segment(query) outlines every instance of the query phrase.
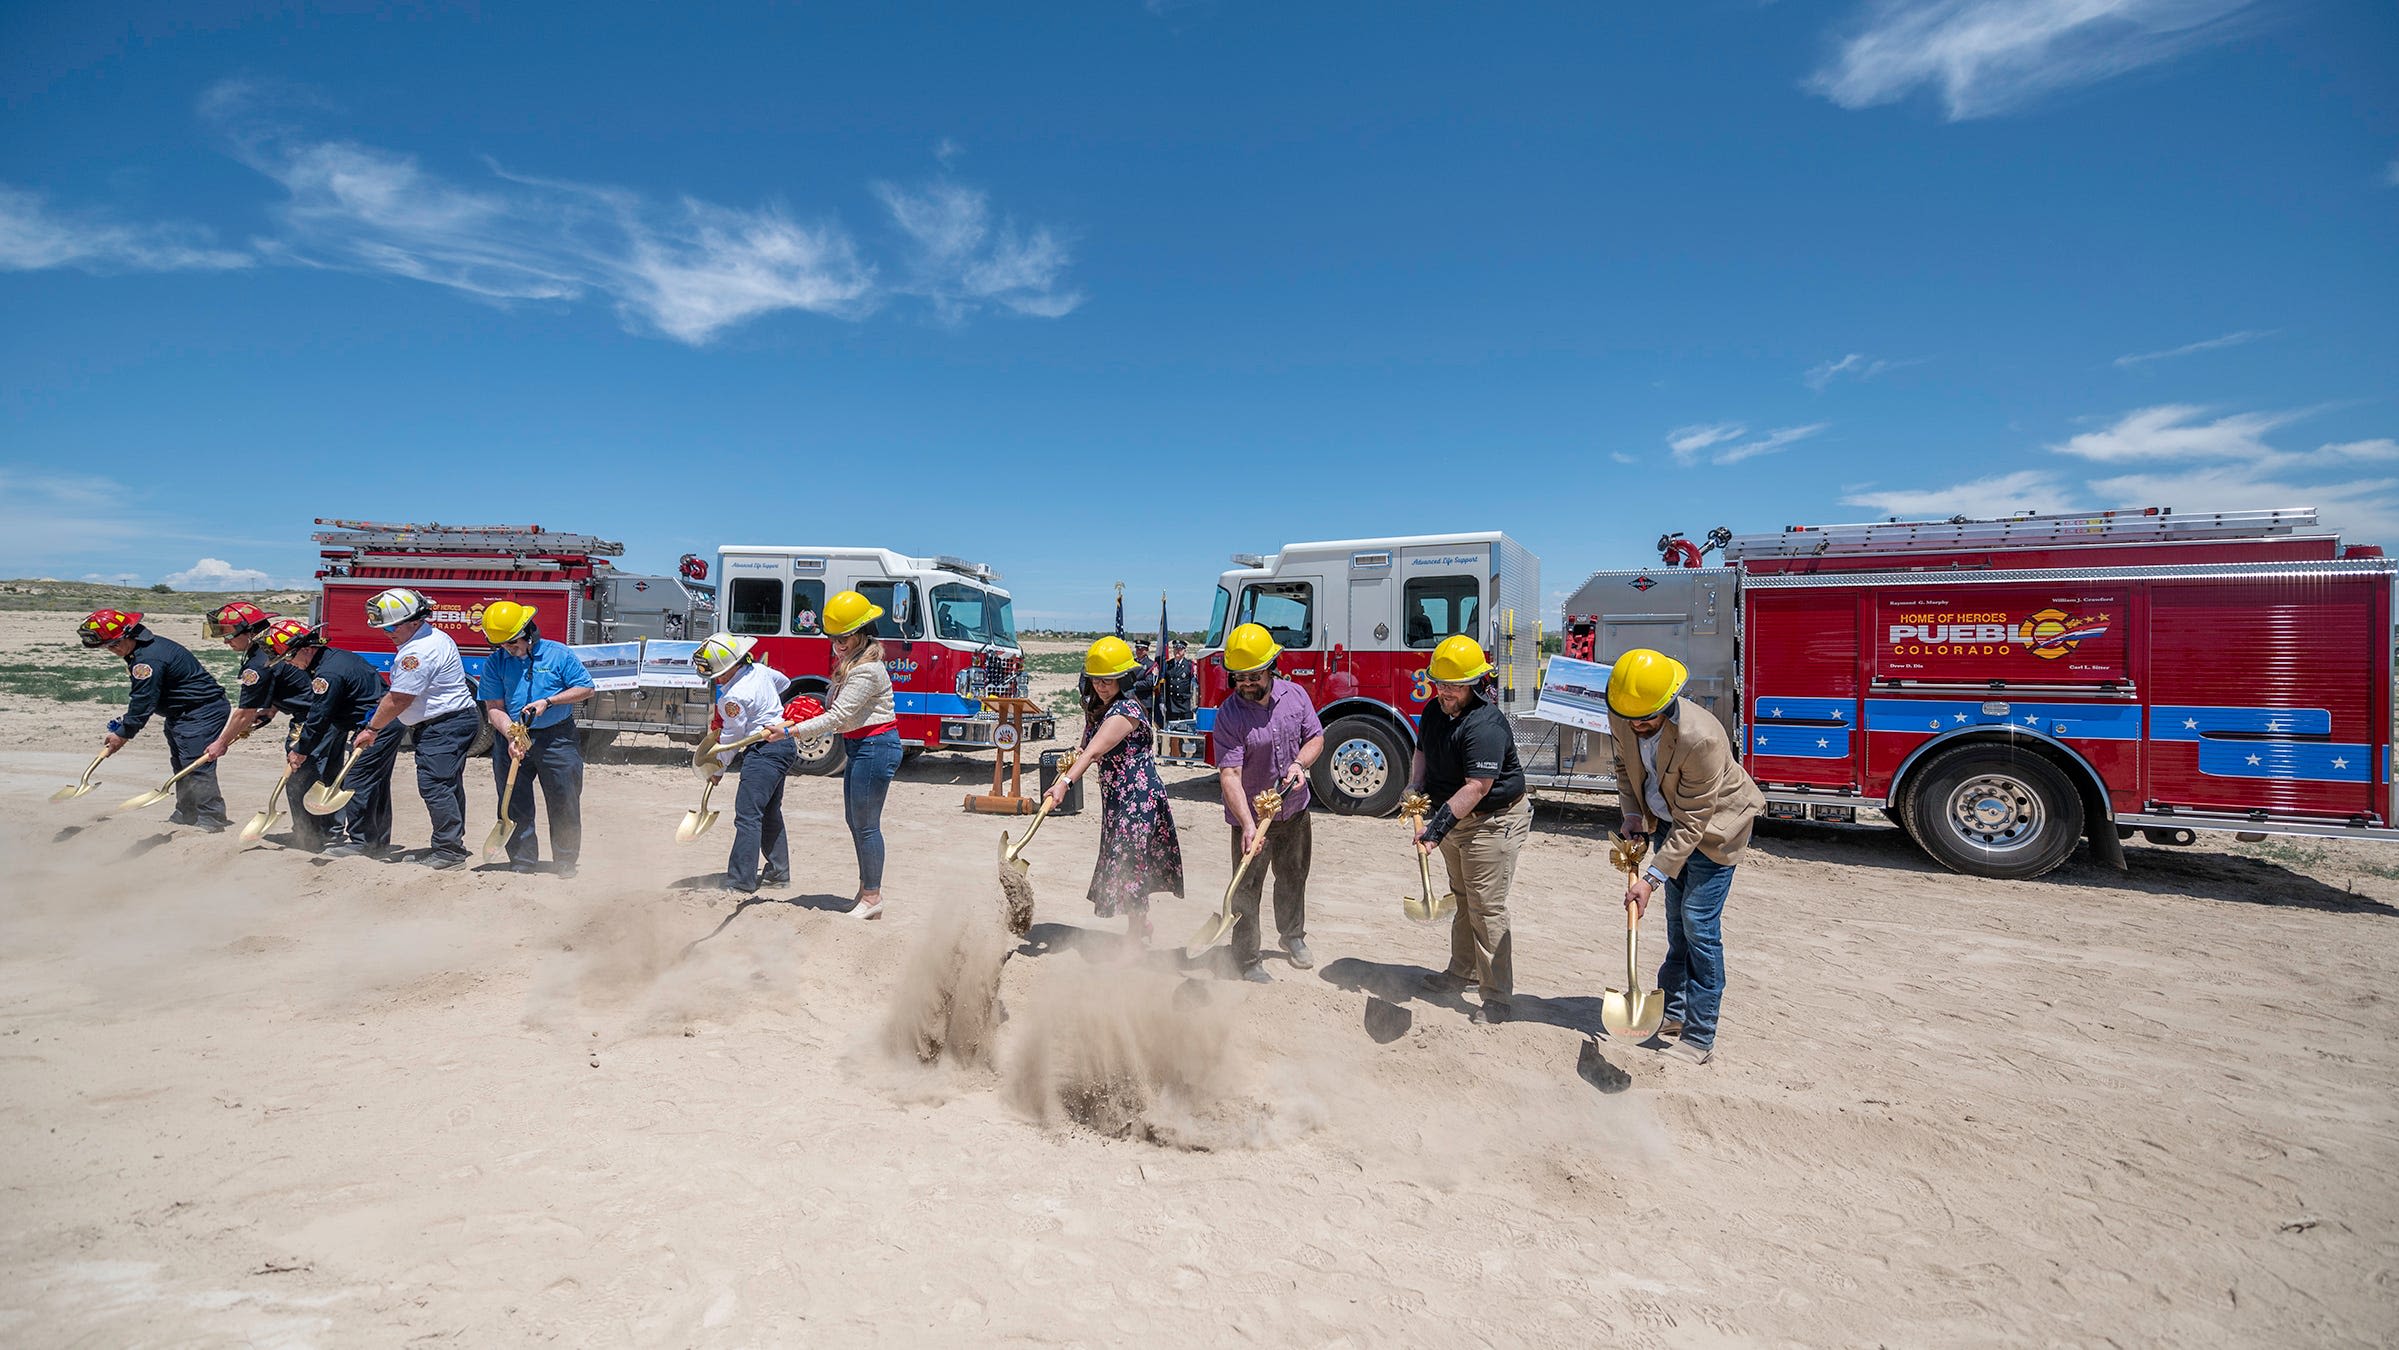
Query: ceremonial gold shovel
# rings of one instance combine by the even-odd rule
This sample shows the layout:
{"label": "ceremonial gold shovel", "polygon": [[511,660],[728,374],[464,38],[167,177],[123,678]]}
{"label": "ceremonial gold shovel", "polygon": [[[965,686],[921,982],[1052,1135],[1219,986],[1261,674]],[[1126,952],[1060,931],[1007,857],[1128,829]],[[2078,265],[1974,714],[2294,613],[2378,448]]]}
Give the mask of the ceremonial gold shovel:
{"label": "ceremonial gold shovel", "polygon": [[91,777],[110,753],[104,749],[89,765],[79,781],[61,788],[54,792],[50,798],[51,802],[60,802],[84,795],[100,785]]}
{"label": "ceremonial gold shovel", "polygon": [[1003,829],[997,878],[1005,895],[1005,916],[1009,932],[1021,936],[1029,931],[1034,908],[1035,894],[1029,879],[1029,863],[1019,857],[1050,812],[1051,805],[1046,796],[1023,837],[1011,844],[1008,832]]}
{"label": "ceremonial gold shovel", "polygon": [[287,768],[277,782],[266,805],[245,825],[239,837],[243,844],[259,842],[281,817],[280,808],[291,775],[297,770],[287,763]]}
{"label": "ceremonial gold shovel", "polygon": [[303,807],[313,815],[324,816],[333,814],[344,808],[355,797],[355,789],[343,790],[342,785],[348,774],[368,747],[354,746],[337,773],[336,778],[329,783],[321,783],[310,789],[303,799]]}
{"label": "ceremonial gold shovel", "polygon": [[[1455,911],[1457,899],[1454,893],[1444,892],[1437,900],[1433,895],[1428,852],[1411,848],[1418,856],[1420,872],[1420,897],[1403,897],[1403,912],[1412,921],[1430,923],[1447,918]],[[1402,801],[1400,812],[1403,819],[1413,824],[1412,834],[1421,832],[1424,818],[1430,808],[1430,799],[1421,793],[1409,793]]]}
{"label": "ceremonial gold shovel", "polygon": [[[483,851],[485,861],[490,861],[494,851],[504,848],[515,827],[508,814],[513,800],[513,791],[523,760],[520,756],[513,758],[501,802],[500,817],[485,840]],[[522,722],[511,721],[506,734],[511,743],[529,749],[529,730]]]}
{"label": "ceremonial gold shovel", "polygon": [[1233,895],[1250,865],[1263,850],[1266,836],[1284,799],[1280,790],[1270,788],[1255,795],[1252,802],[1254,817],[1259,823],[1257,840],[1254,849],[1242,857],[1225,892],[1220,913],[1209,917],[1185,945],[1185,958],[1195,959],[1226,938],[1238,921],[1233,906]]}
{"label": "ceremonial gold shovel", "polygon": [[[687,812],[677,829],[676,840],[680,843],[690,842],[706,832],[718,819],[719,813],[708,810],[708,802],[714,786],[721,779],[724,768],[730,768],[729,764],[717,767],[702,761],[699,753],[695,752],[694,769],[707,777],[699,807]],[[716,753],[739,751],[766,739],[763,730],[730,745],[722,746],[703,746],[704,750]]]}
{"label": "ceremonial gold shovel", "polygon": [[138,794],[121,803],[120,810],[132,810],[148,806],[164,799],[171,795],[177,783],[199,769],[215,761],[204,756],[176,772],[159,787]]}
{"label": "ceremonial gold shovel", "polygon": [[[1625,906],[1627,917],[1627,984],[1625,990],[1609,989],[1604,996],[1601,1013],[1603,1024],[1611,1034],[1637,1040],[1655,1033],[1663,1021],[1665,996],[1661,989],[1643,993],[1639,984],[1637,946],[1639,910],[1628,900]],[[1620,838],[1611,849],[1611,862],[1629,878],[1640,868],[1647,846],[1643,840]]]}

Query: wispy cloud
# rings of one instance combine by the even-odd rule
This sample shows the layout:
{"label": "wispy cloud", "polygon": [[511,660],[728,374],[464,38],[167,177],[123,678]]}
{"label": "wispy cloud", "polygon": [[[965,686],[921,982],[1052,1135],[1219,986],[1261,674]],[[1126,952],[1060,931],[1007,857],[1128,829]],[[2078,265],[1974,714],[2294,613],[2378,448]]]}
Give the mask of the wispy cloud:
{"label": "wispy cloud", "polygon": [[1009,222],[994,220],[986,193],[943,180],[915,190],[880,182],[873,187],[893,221],[912,244],[907,276],[895,288],[927,299],[945,319],[959,320],[989,305],[1036,317],[1060,317],[1078,307],[1085,297],[1062,284],[1070,253],[1060,239],[1046,227],[1024,232]]}
{"label": "wispy cloud", "polygon": [[1611,461],[1620,465],[1633,465],[1639,462],[1637,457],[1621,451],[1609,452]]}
{"label": "wispy cloud", "polygon": [[2211,418],[2209,408],[2171,403],[2137,410],[2098,430],[2079,434],[2049,449],[2083,459],[2112,463],[2164,463],[2206,460],[2247,460],[2258,463],[2279,456],[2263,439],[2265,435],[2306,415],[2296,412],[2228,414]]}
{"label": "wispy cloud", "polygon": [[2277,334],[2281,330],[2242,330],[2168,349],[2124,355],[2115,358],[2113,365],[2123,368],[2251,343]]}
{"label": "wispy cloud", "polygon": [[2385,168],[2385,184],[2392,186],[2399,186],[2399,159],[2394,159]]}
{"label": "wispy cloud", "polygon": [[1843,504],[1871,508],[1879,514],[1907,519],[1946,519],[1957,515],[1977,519],[2002,517],[2023,512],[2043,513],[2071,509],[2068,491],[2053,474],[2037,470],[2022,470],[2007,474],[1982,478],[1942,488],[1914,490],[1874,490],[1870,484],[1842,497]]}
{"label": "wispy cloud", "polygon": [[1916,358],[1900,360],[1873,358],[1861,353],[1849,353],[1836,360],[1820,363],[1804,373],[1803,380],[1811,389],[1821,392],[1837,379],[1848,378],[1862,382],[1872,380],[1891,371],[1921,364],[1928,358]]}
{"label": "wispy cloud", "polygon": [[[984,191],[943,178],[921,186],[871,185],[897,232],[900,249],[878,264],[835,218],[804,219],[782,205],[733,206],[687,197],[660,201],[626,188],[549,180],[488,164],[482,174],[463,180],[431,170],[412,154],[309,133],[284,117],[291,95],[228,81],[205,93],[199,108],[240,160],[281,186],[285,197],[269,211],[278,227],[243,254],[203,247],[194,231],[162,226],[129,226],[62,216],[32,194],[0,188],[0,267],[233,267],[257,261],[397,276],[497,302],[597,300],[611,305],[629,328],[699,345],[748,320],[785,310],[858,320],[904,297],[920,299],[947,323],[987,310],[1034,317],[1060,317],[1082,304],[1084,295],[1066,283],[1071,251],[1053,227],[1020,225],[997,215]],[[934,151],[945,162],[958,153],[946,139]]]}
{"label": "wispy cloud", "polygon": [[2173,58],[2192,48],[2231,37],[2237,28],[2229,21],[2252,0],[1878,0],[1862,9],[1828,61],[1807,81],[1810,90],[1852,110],[1894,102],[1921,88],[1937,89],[1950,121],[2005,114],[2059,90],[2086,85]]}
{"label": "wispy cloud", "polygon": [[41,193],[0,185],[0,270],[27,271],[66,267],[96,272],[227,270],[252,266],[255,259],[245,252],[217,247],[206,232],[193,225],[125,223],[95,211],[59,211]]}
{"label": "wispy cloud", "polygon": [[1712,446],[1739,438],[1747,432],[1745,424],[1728,422],[1724,423],[1691,425],[1672,429],[1665,439],[1677,463],[1688,464],[1694,462],[1699,453]]}
{"label": "wispy cloud", "polygon": [[1728,465],[1779,452],[1800,441],[1817,435],[1828,427],[1828,422],[1772,430],[1763,437],[1716,451],[1710,457],[1710,462],[1719,465]]}

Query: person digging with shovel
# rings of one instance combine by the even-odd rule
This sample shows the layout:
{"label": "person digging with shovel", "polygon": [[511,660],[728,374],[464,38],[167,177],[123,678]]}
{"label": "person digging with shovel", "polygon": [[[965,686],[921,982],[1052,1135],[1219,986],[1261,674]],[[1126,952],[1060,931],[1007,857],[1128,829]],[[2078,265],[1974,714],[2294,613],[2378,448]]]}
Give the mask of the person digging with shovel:
{"label": "person digging with shovel", "polygon": [[1096,766],[1100,773],[1102,812],[1100,854],[1087,895],[1099,917],[1126,916],[1129,958],[1138,958],[1151,941],[1150,896],[1158,892],[1184,895],[1183,861],[1169,800],[1155,764],[1149,718],[1131,683],[1141,664],[1123,638],[1101,637],[1087,649],[1080,692],[1085,724],[1081,749],[1044,796],[1051,811],[1062,804],[1072,783]]}
{"label": "person digging with shovel", "polygon": [[474,859],[464,839],[464,769],[477,728],[476,706],[455,641],[433,623],[433,603],[423,594],[407,587],[387,588],[366,602],[367,624],[387,633],[394,644],[389,687],[373,717],[352,738],[353,748],[371,748],[393,724],[413,728],[417,788],[431,824],[430,847],[409,857],[439,871],[464,866]]}
{"label": "person digging with shovel", "polygon": [[[576,875],[581,843],[580,799],[585,777],[573,707],[597,693],[590,675],[570,647],[542,636],[535,621],[537,608],[502,599],[486,607],[481,626],[492,647],[479,678],[477,694],[496,735],[491,750],[501,817],[512,825],[505,846],[511,872],[535,871],[539,857],[538,835],[533,820],[534,781],[539,781],[558,876]],[[527,728],[523,737],[510,734],[515,723]]]}
{"label": "person digging with shovel", "polygon": [[739,755],[734,837],[721,889],[741,895],[755,894],[762,886],[786,886],[791,878],[787,833],[782,808],[786,781],[797,761],[797,750],[780,721],[787,678],[753,658],[757,638],[720,631],[702,643],[690,661],[712,690],[718,722],[717,743],[730,746],[757,734],[764,740],[744,750],[719,752],[719,766],[709,781],[716,782]]}
{"label": "person digging with shovel", "polygon": [[[277,660],[264,641],[274,617],[244,601],[221,606],[203,621],[203,632],[219,640],[243,659],[230,721],[208,748],[210,758],[221,759],[235,742],[279,713],[289,716],[292,733],[286,737],[286,753],[296,744],[297,732],[313,701],[309,673]],[[292,827],[291,846],[312,853],[322,852],[327,843],[323,823],[303,809],[300,802],[309,785],[295,773],[287,777],[286,793]]]}
{"label": "person digging with shovel", "polygon": [[87,649],[104,648],[124,661],[132,681],[126,712],[110,723],[104,742],[105,755],[113,755],[143,729],[154,715],[160,719],[173,768],[179,773],[200,759],[209,762],[174,780],[175,807],[169,821],[216,834],[230,825],[209,749],[229,720],[229,701],[222,686],[184,646],[152,633],[142,622],[143,614],[107,609],[91,612],[78,628],[81,645]]}
{"label": "person digging with shovel", "polygon": [[794,743],[805,743],[830,733],[845,739],[844,811],[858,865],[858,891],[848,916],[864,920],[880,919],[884,904],[882,887],[887,851],[881,823],[886,800],[904,753],[897,729],[892,685],[875,622],[886,612],[857,591],[843,591],[827,599],[822,612],[822,632],[832,640],[836,657],[832,670],[834,690],[831,705],[820,714],[787,727]]}
{"label": "person digging with shovel", "polygon": [[[351,761],[348,752],[353,736],[370,721],[385,694],[381,676],[357,653],[323,644],[321,628],[288,616],[273,621],[262,640],[270,656],[307,677],[312,700],[286,756],[293,771],[288,789],[295,794],[294,815],[322,821],[328,857],[386,856],[390,851],[392,812],[389,788],[400,738],[381,738]],[[320,818],[305,809],[306,793],[337,778],[351,799],[332,814]]]}
{"label": "person digging with shovel", "polygon": [[1669,949],[1655,980],[1666,999],[1660,1035],[1668,1052],[1696,1064],[1709,1063],[1727,979],[1720,922],[1734,873],[1765,803],[1763,795],[1732,753],[1728,738],[1713,714],[1680,695],[1688,676],[1684,665],[1652,649],[1634,649],[1619,656],[1611,666],[1606,695],[1624,835],[1649,838],[1652,852],[1642,872],[1627,875],[1625,899],[1639,917],[1654,894],[1664,891]]}
{"label": "person digging with shovel", "polygon": [[[1234,695],[1219,707],[1211,736],[1235,863],[1264,850],[1234,889],[1233,955],[1243,980],[1269,982],[1261,960],[1260,909],[1266,874],[1271,868],[1274,882],[1274,916],[1290,964],[1303,970],[1315,964],[1305,940],[1305,890],[1312,857],[1309,772],[1324,750],[1324,729],[1311,699],[1297,684],[1278,678],[1277,660],[1283,649],[1261,624],[1242,624],[1227,637],[1222,659]],[[1280,792],[1281,802],[1262,846],[1252,801],[1270,788]]]}
{"label": "person digging with shovel", "polygon": [[1426,979],[1427,988],[1448,994],[1479,984],[1480,1000],[1471,1017],[1477,1023],[1505,1022],[1513,989],[1512,948],[1507,903],[1517,858],[1529,833],[1531,814],[1526,782],[1508,718],[1489,698],[1492,665],[1473,636],[1458,633],[1439,642],[1426,668],[1435,692],[1421,713],[1418,747],[1412,756],[1408,792],[1424,792],[1436,806],[1413,835],[1419,851],[1439,850],[1458,903],[1452,920],[1451,955],[1445,970]]}

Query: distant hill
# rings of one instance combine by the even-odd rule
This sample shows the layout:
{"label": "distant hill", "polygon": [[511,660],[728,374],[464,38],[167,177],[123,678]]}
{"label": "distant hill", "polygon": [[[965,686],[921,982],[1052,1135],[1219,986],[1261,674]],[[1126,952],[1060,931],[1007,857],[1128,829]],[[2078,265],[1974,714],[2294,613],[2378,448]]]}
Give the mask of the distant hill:
{"label": "distant hill", "polygon": [[204,614],[235,600],[248,600],[272,612],[304,613],[314,594],[310,591],[242,592],[160,592],[150,588],[48,579],[0,579],[0,611],[54,610],[87,612],[102,608],[165,614]]}

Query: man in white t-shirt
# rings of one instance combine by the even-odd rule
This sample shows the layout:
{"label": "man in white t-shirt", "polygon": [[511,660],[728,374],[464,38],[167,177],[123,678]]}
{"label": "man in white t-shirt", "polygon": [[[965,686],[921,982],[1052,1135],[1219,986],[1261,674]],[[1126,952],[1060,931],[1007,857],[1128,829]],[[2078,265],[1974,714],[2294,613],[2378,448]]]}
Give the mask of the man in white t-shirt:
{"label": "man in white t-shirt", "polygon": [[432,825],[431,847],[408,857],[440,870],[462,866],[473,859],[464,841],[464,768],[477,728],[476,704],[455,641],[431,624],[432,604],[422,593],[403,587],[384,590],[367,602],[368,624],[391,635],[395,645],[389,691],[351,742],[358,748],[370,747],[393,722],[415,728],[417,785]]}

